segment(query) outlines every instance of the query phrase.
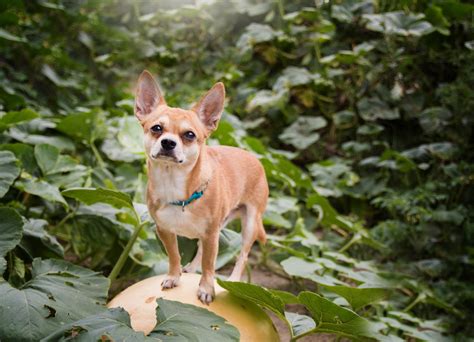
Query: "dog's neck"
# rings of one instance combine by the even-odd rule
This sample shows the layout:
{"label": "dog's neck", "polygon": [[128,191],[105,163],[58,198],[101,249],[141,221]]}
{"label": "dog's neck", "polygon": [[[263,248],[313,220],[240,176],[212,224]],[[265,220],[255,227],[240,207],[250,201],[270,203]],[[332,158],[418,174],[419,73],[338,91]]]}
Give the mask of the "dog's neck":
{"label": "dog's neck", "polygon": [[161,206],[174,201],[181,200],[185,200],[188,198],[212,177],[212,167],[208,161],[207,146],[203,145],[198,157],[194,163],[182,166],[178,164],[162,163],[158,163],[147,160],[148,172],[148,196],[152,196],[151,200],[155,203],[159,202]]}

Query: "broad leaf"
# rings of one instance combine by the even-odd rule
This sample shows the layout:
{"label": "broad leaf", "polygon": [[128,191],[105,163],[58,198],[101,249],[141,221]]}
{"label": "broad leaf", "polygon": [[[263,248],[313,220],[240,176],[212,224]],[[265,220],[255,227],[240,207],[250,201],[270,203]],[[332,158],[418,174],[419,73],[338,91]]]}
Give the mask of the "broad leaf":
{"label": "broad leaf", "polygon": [[304,278],[309,279],[322,285],[326,285],[330,286],[335,285],[344,285],[344,283],[336,278],[328,274],[324,274],[324,268],[321,264],[313,262],[308,261],[297,257],[290,257],[290,258],[283,260],[281,264],[285,271],[290,275]]}
{"label": "broad leaf", "polygon": [[103,114],[100,112],[93,111],[89,112],[70,115],[60,121],[57,127],[58,130],[83,143],[88,144],[96,140],[97,139],[105,137],[106,132],[106,128]]}
{"label": "broad leaf", "polygon": [[29,121],[38,117],[37,113],[31,109],[24,109],[20,111],[15,111],[9,112],[0,117],[0,131],[7,128],[7,127],[15,125],[24,122]]}
{"label": "broad leaf", "polygon": [[242,282],[238,282],[224,281],[220,279],[217,279],[218,284],[227,290],[234,295],[251,301],[274,312],[278,316],[282,319],[284,319],[284,314],[285,304],[281,298],[265,288],[257,285]]}
{"label": "broad leaf", "polygon": [[[63,325],[77,320],[83,317],[103,311],[109,285],[109,280],[93,271],[58,260],[45,260],[35,259],[33,262],[32,279],[19,289],[14,288],[9,284],[5,282],[0,283],[0,322],[0,336],[6,340],[38,341],[43,337],[48,335]],[[12,308],[15,308],[15,314],[12,316]]]}
{"label": "broad leaf", "polygon": [[312,318],[305,315],[298,314],[290,312],[285,312],[285,316],[287,320],[291,327],[294,336],[309,332],[309,331],[314,329],[316,327],[316,323],[315,322]]}
{"label": "broad leaf", "polygon": [[64,250],[61,244],[57,241],[56,237],[48,233],[46,229],[48,222],[41,219],[30,219],[25,222],[23,236],[20,245],[20,247],[28,253],[31,258],[38,257],[64,257]]}
{"label": "broad leaf", "polygon": [[314,192],[307,198],[306,204],[307,208],[313,208],[319,211],[321,218],[321,223],[327,227],[331,227],[335,225],[348,230],[353,231],[354,229],[353,224],[349,221],[340,216],[337,212],[332,206],[327,199],[318,194]]}
{"label": "broad leaf", "polygon": [[288,89],[293,87],[305,85],[312,83],[315,77],[314,75],[309,72],[306,68],[292,67],[288,67],[282,71],[282,75],[278,78],[273,87],[273,90],[277,92]]}
{"label": "broad leaf", "polygon": [[52,145],[57,147],[61,150],[65,150],[72,151],[76,148],[72,140],[64,136],[57,136],[49,134],[47,135],[41,134],[37,134],[30,132],[26,130],[23,127],[19,126],[10,128],[9,135],[14,139],[24,143],[33,145],[40,144],[47,144]]}
{"label": "broad leaf", "polygon": [[157,302],[156,312],[158,324],[148,336],[154,337],[164,341],[185,341],[208,342],[233,341],[239,340],[240,336],[239,331],[222,318],[207,310],[193,305],[185,304],[175,301],[164,300],[160,298]]}
{"label": "broad leaf", "polygon": [[322,117],[317,117],[301,116],[292,124],[285,129],[282,134],[279,135],[279,139],[285,144],[291,145],[300,150],[304,150],[314,143],[319,140],[319,134],[315,132],[320,129],[325,127],[327,125],[327,121]]}
{"label": "broad leaf", "polygon": [[428,134],[432,134],[437,133],[444,129],[449,123],[449,119],[451,119],[453,115],[449,109],[442,107],[432,107],[424,110],[418,115],[420,125],[424,131]]}
{"label": "broad leaf", "polygon": [[300,293],[298,297],[301,303],[306,306],[316,323],[318,332],[332,333],[357,340],[362,339],[365,337],[377,337],[377,332],[372,323],[363,318],[352,311],[344,308],[315,293],[305,291],[305,292]]}
{"label": "broad leaf", "polygon": [[356,287],[346,284],[339,280],[327,274],[326,270],[336,270],[346,277],[353,278],[357,278],[357,280],[364,279],[361,275],[347,267],[338,265],[329,259],[318,258],[319,262],[312,262],[295,257],[291,257],[282,261],[281,264],[286,272],[291,275],[300,277],[312,280],[323,286],[330,291],[335,293],[346,299],[355,311],[367,305],[381,300],[387,297],[388,293],[387,289],[381,288],[364,287],[362,288]]}
{"label": "broad leaf", "polygon": [[356,288],[356,287],[337,285],[339,286],[324,286],[329,290],[345,298],[354,310],[358,310],[367,305],[377,302],[386,298],[388,293],[387,289],[381,288]]}
{"label": "broad leaf", "polygon": [[134,331],[131,326],[129,314],[122,308],[113,308],[84,318],[61,327],[40,341],[47,342],[68,341],[72,340],[77,341],[100,341],[105,339],[109,341],[133,341],[137,342],[144,341],[161,341],[158,339],[147,337],[141,332]]}
{"label": "broad leaf", "polygon": [[21,143],[13,143],[9,144],[0,144],[0,151],[9,151],[15,154],[16,158],[19,160],[21,168],[27,171],[28,173],[33,174],[37,171],[37,166],[34,155],[34,149],[29,145]]}
{"label": "broad leaf", "polygon": [[99,188],[73,188],[62,191],[63,196],[74,198],[88,205],[91,205],[97,203],[106,203],[116,208],[129,208],[133,210],[133,204],[131,198],[126,194],[122,192],[107,189]]}
{"label": "broad leaf", "polygon": [[119,131],[117,137],[120,145],[128,151],[132,153],[137,154],[144,157],[143,134],[143,130],[137,119],[134,117],[125,117],[120,121],[119,126]]}
{"label": "broad leaf", "polygon": [[288,98],[288,93],[286,90],[280,91],[275,92],[270,90],[260,90],[255,94],[249,102],[247,106],[247,110],[251,111],[257,108],[259,108],[263,110],[271,108],[278,108],[283,106],[287,102]]}
{"label": "broad leaf", "polygon": [[20,173],[20,169],[18,166],[18,160],[12,152],[8,151],[0,151],[0,198],[4,196],[7,192],[9,188],[13,183]]}
{"label": "broad leaf", "polygon": [[422,14],[418,14],[406,13],[402,11],[395,12],[391,12],[379,14],[367,14],[363,16],[367,21],[367,29],[383,33],[389,35],[412,36],[419,37],[431,33],[434,29],[430,23],[424,20],[425,16]]}
{"label": "broad leaf", "polygon": [[0,226],[0,274],[3,274],[6,264],[5,260],[3,257],[19,243],[22,237],[23,226],[23,222],[21,217],[14,209],[8,208],[0,208],[0,219],[1,217]]}
{"label": "broad leaf", "polygon": [[157,324],[150,334],[146,336],[141,332],[137,332],[132,329],[129,315],[123,308],[113,308],[79,320],[62,327],[42,340],[42,342],[53,341],[67,341],[72,339],[79,341],[96,341],[105,339],[115,341],[189,341],[204,342],[235,341],[239,340],[239,333],[237,329],[228,323],[224,319],[205,309],[195,306],[174,301],[158,299],[156,308]]}
{"label": "broad leaf", "polygon": [[35,146],[34,150],[36,161],[42,172],[45,175],[52,171],[55,167],[58,161],[60,151],[57,147],[47,144],[39,144]]}
{"label": "broad leaf", "polygon": [[21,179],[15,183],[15,187],[22,191],[41,197],[49,201],[56,202],[60,203],[67,207],[67,203],[59,191],[59,189],[55,186],[42,180],[36,179],[29,179]]}
{"label": "broad leaf", "polygon": [[400,119],[400,114],[398,108],[393,109],[389,107],[387,103],[383,101],[376,97],[368,98],[364,98],[357,103],[357,105],[360,115],[364,120],[369,121],[374,121],[378,119],[391,120]]}
{"label": "broad leaf", "polygon": [[222,267],[232,260],[239,252],[240,250],[242,238],[241,239],[241,234],[235,232],[229,229],[222,229],[220,233],[219,240],[219,247],[218,254],[216,262],[216,270]]}
{"label": "broad leaf", "polygon": [[253,23],[246,27],[245,33],[240,37],[237,43],[238,48],[242,53],[252,48],[254,45],[271,41],[282,33],[273,30],[271,26]]}

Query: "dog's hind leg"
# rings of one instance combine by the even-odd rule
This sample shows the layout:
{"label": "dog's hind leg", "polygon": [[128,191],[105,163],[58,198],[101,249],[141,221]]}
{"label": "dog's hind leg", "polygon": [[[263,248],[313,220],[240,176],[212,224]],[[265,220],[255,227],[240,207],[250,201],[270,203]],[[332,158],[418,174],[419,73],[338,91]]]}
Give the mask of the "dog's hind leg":
{"label": "dog's hind leg", "polygon": [[188,273],[194,273],[199,269],[201,268],[202,254],[202,243],[200,239],[198,242],[198,247],[197,252],[193,260],[184,267],[183,268],[183,272]]}
{"label": "dog's hind leg", "polygon": [[232,273],[229,278],[230,281],[240,281],[243,272],[248,259],[248,255],[255,240],[259,238],[260,233],[263,229],[263,227],[261,215],[254,206],[247,205],[245,209],[241,218],[242,226],[242,248]]}

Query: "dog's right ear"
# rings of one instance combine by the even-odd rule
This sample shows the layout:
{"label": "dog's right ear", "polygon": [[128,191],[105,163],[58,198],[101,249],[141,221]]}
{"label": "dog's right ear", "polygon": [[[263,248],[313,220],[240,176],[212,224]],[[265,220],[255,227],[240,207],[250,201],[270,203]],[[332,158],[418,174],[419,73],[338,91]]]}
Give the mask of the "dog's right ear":
{"label": "dog's right ear", "polygon": [[136,92],[135,103],[134,111],[137,118],[141,121],[156,108],[160,105],[165,104],[165,101],[160,90],[158,85],[153,78],[153,77],[146,69],[141,74],[139,78]]}

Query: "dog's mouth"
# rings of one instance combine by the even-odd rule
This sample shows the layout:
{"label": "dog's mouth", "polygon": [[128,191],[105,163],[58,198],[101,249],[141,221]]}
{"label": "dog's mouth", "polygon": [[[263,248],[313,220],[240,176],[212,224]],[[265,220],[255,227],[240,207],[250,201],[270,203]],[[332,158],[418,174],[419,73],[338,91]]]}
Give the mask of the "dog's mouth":
{"label": "dog's mouth", "polygon": [[173,153],[165,152],[160,151],[159,153],[152,155],[151,154],[152,159],[157,160],[161,160],[169,162],[181,164],[183,161],[182,159],[178,159]]}

